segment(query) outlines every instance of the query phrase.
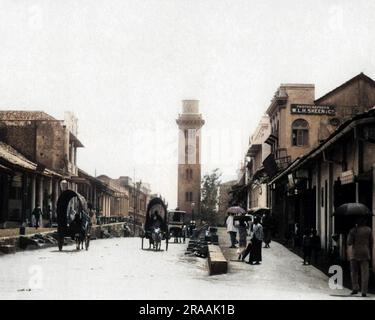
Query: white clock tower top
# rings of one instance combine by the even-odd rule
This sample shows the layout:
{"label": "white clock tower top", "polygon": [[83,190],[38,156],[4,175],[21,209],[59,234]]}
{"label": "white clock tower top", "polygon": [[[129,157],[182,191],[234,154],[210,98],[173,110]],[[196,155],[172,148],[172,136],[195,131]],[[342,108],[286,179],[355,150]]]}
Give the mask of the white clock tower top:
{"label": "white clock tower top", "polygon": [[198,114],[199,112],[199,100],[183,100],[183,114]]}

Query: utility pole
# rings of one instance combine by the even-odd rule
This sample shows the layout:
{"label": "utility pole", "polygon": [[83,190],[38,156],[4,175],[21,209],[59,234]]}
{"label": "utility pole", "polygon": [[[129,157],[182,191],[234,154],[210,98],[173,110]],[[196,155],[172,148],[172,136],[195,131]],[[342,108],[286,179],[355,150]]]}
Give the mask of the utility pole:
{"label": "utility pole", "polygon": [[136,226],[135,222],[136,216],[136,186],[135,173],[135,169],[134,167],[133,176],[133,197],[134,201],[133,202],[133,234],[135,237],[136,230]]}

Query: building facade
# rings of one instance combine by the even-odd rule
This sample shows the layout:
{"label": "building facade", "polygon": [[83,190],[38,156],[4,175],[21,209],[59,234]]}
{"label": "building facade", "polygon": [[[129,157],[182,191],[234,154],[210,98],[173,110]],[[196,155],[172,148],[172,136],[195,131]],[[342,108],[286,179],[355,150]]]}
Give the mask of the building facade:
{"label": "building facade", "polygon": [[200,212],[201,168],[200,154],[201,144],[201,129],[205,122],[199,112],[199,101],[195,100],[183,100],[182,112],[176,121],[179,129],[179,135],[178,174],[178,189],[177,200],[179,210],[185,211],[187,214],[187,219],[194,219],[194,213]]}
{"label": "building facade", "polygon": [[266,144],[265,141],[269,136],[271,132],[271,129],[269,117],[266,115],[261,118],[261,120],[249,140],[249,147],[246,154],[245,169],[246,175],[245,179],[247,188],[247,208],[248,210],[259,207],[268,207],[268,199],[267,194],[268,184],[267,186],[268,177],[264,170],[263,162],[269,155],[271,151],[270,145]]}
{"label": "building facade", "polygon": [[[321,239],[321,245],[324,250],[331,251],[334,243],[332,236],[340,232],[334,216],[335,209],[341,204],[351,202],[360,202],[366,204],[372,211],[374,194],[373,183],[373,165],[375,161],[375,153],[373,136],[374,116],[373,110],[369,111],[375,104],[375,81],[363,74],[359,74],[314,102],[318,106],[329,106],[335,113],[328,118],[322,119],[320,124],[321,132],[325,137],[319,144],[294,161],[289,167],[275,175],[270,182],[272,210],[278,221],[278,229],[280,237],[290,234],[297,223],[301,231],[307,229],[313,228],[317,229]],[[345,257],[345,232],[342,232],[339,240],[340,252],[341,257]],[[322,129],[326,125],[326,132]]]}
{"label": "building facade", "polygon": [[[69,188],[76,190],[76,184],[72,181],[78,174],[76,163],[77,148],[84,147],[77,137],[77,119],[70,113],[65,115],[65,120],[58,120],[43,112],[37,111],[0,111],[0,138],[3,148],[4,162],[12,158],[10,165],[24,164],[17,168],[36,167],[32,172],[19,172],[17,175],[2,176],[2,187],[9,196],[4,196],[2,202],[2,220],[20,222],[30,220],[32,211],[38,203],[44,212],[52,211],[54,217],[56,214],[56,207],[58,196],[61,191],[60,182],[65,179]],[[21,201],[21,197],[28,198]],[[51,174],[46,174],[47,170]],[[21,196],[21,188],[23,196]]]}
{"label": "building facade", "polygon": [[126,176],[121,176],[116,180],[118,184],[127,190],[129,197],[129,203],[128,216],[140,223],[143,224],[145,221],[146,214],[148,202],[150,201],[151,197],[151,188],[149,184],[144,182],[140,181],[134,183],[130,177]]}

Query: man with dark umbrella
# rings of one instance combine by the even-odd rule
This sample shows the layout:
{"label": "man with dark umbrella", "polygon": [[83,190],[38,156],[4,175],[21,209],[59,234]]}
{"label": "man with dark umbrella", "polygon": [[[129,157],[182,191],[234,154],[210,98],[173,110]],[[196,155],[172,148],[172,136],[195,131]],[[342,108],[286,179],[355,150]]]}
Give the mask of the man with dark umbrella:
{"label": "man with dark umbrella", "polygon": [[362,296],[365,297],[367,296],[369,276],[369,262],[371,258],[371,252],[374,240],[373,241],[372,231],[370,227],[366,226],[366,221],[364,218],[360,218],[356,226],[350,230],[347,241],[347,245],[351,247],[350,262],[351,271],[352,289],[352,295],[357,294],[359,290],[359,269],[361,273],[361,288]]}

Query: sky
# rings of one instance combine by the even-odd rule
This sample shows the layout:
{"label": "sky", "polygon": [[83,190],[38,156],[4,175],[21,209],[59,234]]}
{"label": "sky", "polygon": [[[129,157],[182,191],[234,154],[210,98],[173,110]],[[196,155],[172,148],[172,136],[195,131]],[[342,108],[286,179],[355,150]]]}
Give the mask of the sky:
{"label": "sky", "polygon": [[151,184],[152,191],[165,197],[171,207],[175,207],[177,200],[177,168],[178,130],[175,121],[181,111],[183,99],[200,99],[200,110],[206,122],[202,130],[202,174],[207,173],[216,168],[221,168],[223,181],[236,178],[236,172],[245,154],[249,139],[280,83],[314,83],[316,99],[362,71],[375,79],[375,1],[307,1],[288,0],[280,1],[258,0],[63,0],[47,1],[29,0],[0,0],[0,109],[29,110],[42,110],[59,119],[64,119],[64,111],[73,111],[79,120],[79,138],[86,147],[78,151],[78,166],[90,174],[105,174],[113,178],[126,175]]}

